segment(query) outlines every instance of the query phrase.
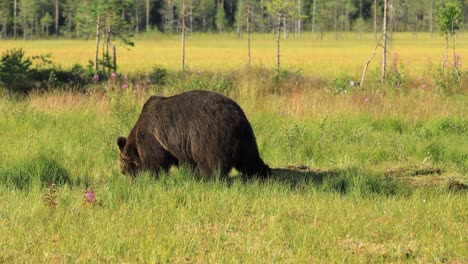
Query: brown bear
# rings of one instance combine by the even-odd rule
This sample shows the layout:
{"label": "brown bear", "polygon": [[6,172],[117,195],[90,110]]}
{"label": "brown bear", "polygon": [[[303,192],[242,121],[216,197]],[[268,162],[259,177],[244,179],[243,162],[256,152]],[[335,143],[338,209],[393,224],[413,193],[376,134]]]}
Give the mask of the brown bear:
{"label": "brown bear", "polygon": [[227,175],[233,167],[243,174],[252,176],[265,177],[270,174],[270,169],[260,158],[256,141],[252,128],[245,114],[238,104],[228,97],[212,91],[196,90],[168,97],[153,96],[145,103],[138,120],[127,138],[121,136],[116,140],[120,150],[120,166],[122,174],[129,174],[133,176],[138,172],[144,170],[149,171],[156,175],[162,170],[166,171],[173,165],[185,165],[197,170],[202,174],[209,175],[218,172],[223,176]]}

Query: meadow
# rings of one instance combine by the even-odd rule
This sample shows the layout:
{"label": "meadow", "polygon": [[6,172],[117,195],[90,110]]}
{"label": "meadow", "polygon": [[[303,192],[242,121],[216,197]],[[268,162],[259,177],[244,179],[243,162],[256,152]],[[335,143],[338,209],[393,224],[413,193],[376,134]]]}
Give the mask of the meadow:
{"label": "meadow", "polygon": [[[268,71],[243,69],[244,43],[228,36],[218,39],[211,35],[192,36],[188,60],[190,69],[200,69],[201,73],[178,75],[163,85],[142,86],[132,82],[125,90],[111,81],[98,83],[86,93],[67,91],[33,92],[22,98],[10,97],[3,91],[0,100],[0,262],[151,262],[266,263],[275,262],[298,263],[365,263],[372,262],[463,263],[467,261],[468,212],[467,208],[468,142],[468,98],[466,87],[442,91],[430,82],[427,88],[418,83],[419,76],[432,74],[428,61],[437,64],[443,54],[443,43],[438,36],[401,34],[401,39],[394,38],[394,46],[410,75],[405,90],[379,84],[370,73],[372,89],[364,90],[336,85],[339,76],[357,77],[373,49],[372,36],[366,35],[367,42],[354,37],[336,42],[331,37],[321,41],[312,36],[299,40],[284,40],[284,68],[301,69],[301,74],[278,77]],[[247,179],[233,171],[229,179],[204,179],[185,168],[176,168],[156,178],[142,172],[134,181],[119,173],[116,137],[129,133],[145,100],[152,94],[170,95],[206,85],[235,99],[245,111],[254,129],[262,158],[275,170],[270,179],[261,181]],[[175,72],[178,68],[179,46],[176,37],[140,36],[135,47],[119,56],[122,73],[130,76],[157,65]],[[70,63],[85,63],[92,52],[92,41],[39,40],[34,42],[4,41],[0,50],[21,46],[30,54],[52,53],[54,62],[65,67]],[[274,64],[274,44],[270,36],[258,36],[256,66],[269,67]],[[459,44],[462,59],[468,45]],[[462,34],[459,43],[466,41]]]}
{"label": "meadow", "polygon": [[[344,75],[359,79],[365,64],[373,52],[376,42],[373,34],[341,33],[336,41],[334,33],[326,33],[322,41],[316,34],[304,33],[300,39],[294,39],[292,35],[287,39],[281,39],[281,64],[283,69],[291,69],[302,72],[306,75],[320,78],[331,79]],[[245,33],[242,39],[237,39],[235,34],[195,34],[187,36],[186,49],[186,64],[190,70],[227,71],[242,68],[247,64],[247,42]],[[171,36],[149,33],[136,36],[134,48],[128,48],[117,44],[118,62],[119,72],[126,74],[138,72],[147,72],[156,65],[173,71],[180,69],[181,53],[181,44],[179,36],[175,35]],[[437,33],[394,33],[389,44],[389,51],[388,62],[390,66],[394,60],[405,65],[406,74],[416,77],[420,77],[429,70],[431,65],[435,68],[440,64],[444,57],[445,41],[443,37]],[[27,55],[36,55],[52,53],[52,60],[60,66],[68,67],[75,63],[87,65],[88,61],[93,59],[94,53],[95,39],[88,40],[37,40],[31,41],[15,40],[2,40],[0,47],[0,53],[12,48],[21,47],[25,50]],[[270,68],[275,68],[276,43],[273,34],[252,34],[251,46],[252,66]],[[461,55],[462,61],[468,54],[468,35],[463,31],[457,36],[456,45],[456,52]],[[370,65],[368,69],[380,68],[381,58],[380,51]],[[467,65],[462,65],[462,69],[466,70]]]}

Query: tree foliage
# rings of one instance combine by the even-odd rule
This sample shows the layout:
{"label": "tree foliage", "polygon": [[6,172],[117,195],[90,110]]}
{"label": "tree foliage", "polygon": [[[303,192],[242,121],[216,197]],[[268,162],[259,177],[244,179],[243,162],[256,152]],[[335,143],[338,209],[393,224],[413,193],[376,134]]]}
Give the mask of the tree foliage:
{"label": "tree foliage", "polygon": [[461,3],[457,0],[448,0],[440,6],[436,19],[440,29],[443,34],[448,34],[453,36],[459,30],[461,25],[462,25],[463,17],[462,18],[463,12],[461,7]]}
{"label": "tree foliage", "polygon": [[32,62],[29,57],[25,57],[25,52],[21,49],[14,49],[12,50],[8,50],[4,53],[0,59],[0,81],[5,84],[6,87],[11,90],[22,90],[24,87],[24,82],[29,72]]}
{"label": "tree foliage", "polygon": [[[180,29],[180,0],[59,0],[59,34],[68,37],[92,37],[97,13],[102,12],[111,19],[113,24],[122,23],[119,27],[133,33],[140,32],[142,28],[156,29],[170,33],[178,33]],[[300,15],[306,14],[307,18],[287,18],[284,29],[293,32],[300,30],[309,30],[315,32],[321,32],[332,31],[336,33],[354,30],[360,32],[364,29],[371,29],[374,21],[374,1],[377,5],[376,14],[381,18],[383,7],[383,1],[365,0],[264,0],[250,2],[254,10],[253,26],[251,30],[264,31],[271,30],[277,21],[274,16],[281,14],[287,16],[285,9],[294,10]],[[408,31],[415,32],[435,30],[433,25],[439,25],[443,31],[452,30],[451,25],[455,20],[448,21],[453,14],[457,13],[457,22],[453,26],[454,31],[459,29],[464,21],[468,21],[468,11],[464,7],[468,4],[468,0],[391,0],[390,21],[392,31]],[[239,30],[239,26],[245,23],[245,14],[246,0],[188,0],[188,7],[187,27],[190,32],[223,31]],[[45,0],[17,0],[17,17],[14,21],[14,6],[11,0],[0,0],[0,32],[3,37],[13,37],[15,24],[17,25],[17,33],[28,39],[37,38],[49,33],[41,29],[45,24],[40,21],[48,12],[54,17],[55,1]],[[56,34],[58,29],[50,27],[51,34]]]}

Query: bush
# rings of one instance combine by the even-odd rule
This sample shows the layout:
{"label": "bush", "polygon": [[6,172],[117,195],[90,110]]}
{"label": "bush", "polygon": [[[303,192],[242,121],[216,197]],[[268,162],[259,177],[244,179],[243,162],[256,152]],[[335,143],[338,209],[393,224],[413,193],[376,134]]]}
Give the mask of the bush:
{"label": "bush", "polygon": [[156,85],[165,85],[167,80],[167,76],[168,74],[166,69],[158,67],[154,67],[152,71],[150,72],[148,76],[149,78],[149,82]]}
{"label": "bush", "polygon": [[30,86],[27,80],[32,62],[30,58],[24,56],[24,51],[21,49],[11,49],[13,50],[8,50],[1,56],[0,63],[0,81],[4,83],[8,91],[17,92],[23,92],[27,91],[28,87]]}
{"label": "bush", "polygon": [[[76,64],[72,66],[70,70],[64,70],[60,68],[55,68],[50,58],[51,54],[29,57],[25,57],[25,52],[21,49],[15,49],[11,50],[7,50],[2,56],[0,60],[0,82],[4,84],[7,90],[14,93],[26,93],[34,88],[43,90],[62,89],[84,90],[85,86],[90,83],[91,79],[85,69],[80,65]],[[36,67],[30,68],[34,61]]]}

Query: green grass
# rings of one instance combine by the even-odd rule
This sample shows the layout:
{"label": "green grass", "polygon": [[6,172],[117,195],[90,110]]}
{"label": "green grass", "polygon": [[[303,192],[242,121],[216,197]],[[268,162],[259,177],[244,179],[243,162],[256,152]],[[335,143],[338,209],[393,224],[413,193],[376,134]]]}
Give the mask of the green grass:
{"label": "green grass", "polygon": [[[87,95],[64,92],[33,94],[20,101],[13,101],[4,97],[0,99],[0,244],[0,262],[229,262],[300,262],[304,263],[331,262],[466,262],[467,212],[467,192],[447,189],[451,181],[466,183],[468,171],[468,128],[466,95],[445,96],[437,93],[379,94],[360,92],[336,96],[317,90],[298,90],[281,94],[250,95],[250,90],[240,88],[230,93],[244,108],[254,128],[262,157],[275,170],[273,177],[265,182],[246,180],[234,174],[229,181],[201,179],[185,168],[176,169],[155,179],[144,173],[133,182],[118,172],[116,136],[127,134],[138,116],[141,105],[150,92],[129,90],[104,94]],[[85,190],[93,190],[98,201],[95,205],[85,202]],[[47,187],[50,182],[56,183],[56,193],[51,193]],[[57,203],[56,209],[51,206],[50,199]]]}
{"label": "green grass", "polygon": [[69,187],[60,188],[58,194],[58,209],[50,209],[41,203],[42,190],[37,189],[27,192],[1,191],[8,199],[2,199],[0,215],[2,223],[0,230],[4,235],[0,237],[2,248],[1,258],[5,261],[44,262],[83,261],[102,262],[268,262],[276,261],[287,262],[404,262],[409,261],[424,262],[463,261],[466,257],[464,250],[466,246],[466,194],[449,194],[439,191],[418,190],[409,196],[374,196],[366,197],[319,191],[314,187],[291,189],[279,183],[243,183],[236,181],[230,185],[217,182],[200,182],[186,175],[174,174],[155,181],[146,176],[133,183],[117,175],[110,178],[109,182],[95,189],[98,199],[102,199],[103,205],[94,207],[83,202],[82,192]]}
{"label": "green grass", "polygon": [[[465,83],[459,87],[451,79],[442,90],[436,88],[443,79],[433,74],[443,54],[443,39],[436,35],[394,34],[392,53],[397,52],[410,78],[402,89],[378,84],[378,58],[374,60],[368,73],[370,86],[364,90],[339,86],[350,78],[358,77],[375,44],[372,36],[345,35],[337,42],[330,33],[322,41],[307,33],[301,40],[282,40],[282,66],[290,70],[277,78],[268,70],[274,66],[274,43],[272,35],[254,35],[252,44],[254,71],[245,71],[245,40],[237,40],[231,35],[191,35],[187,43],[187,59],[190,69],[202,69],[202,74],[177,74],[180,44],[177,36],[149,35],[138,36],[135,49],[127,50],[119,49],[120,73],[130,73],[129,89],[121,90],[104,82],[89,88],[87,94],[60,91],[34,92],[24,98],[11,99],[4,92],[0,97],[0,262],[164,262],[259,263],[282,262],[305,263],[364,263],[373,262],[464,263],[467,259],[468,214],[466,185],[468,181],[468,98]],[[199,88],[221,91],[234,98],[245,111],[254,129],[262,158],[274,169],[273,177],[263,183],[245,179],[233,172],[229,180],[203,179],[184,168],[174,169],[156,179],[144,173],[133,182],[118,171],[117,135],[127,135],[134,124],[144,101],[152,94],[171,94]],[[52,52],[54,62],[65,67],[75,63],[86,64],[93,54],[93,41],[39,40],[35,41],[2,41],[0,53],[7,49],[23,47],[30,56]],[[148,72],[155,64],[171,70],[166,85],[144,85],[135,75]],[[457,40],[459,54],[466,54],[466,36],[462,33]],[[84,195],[88,189],[96,194],[97,203],[88,203]],[[466,81],[466,66],[462,65],[462,83]]]}

